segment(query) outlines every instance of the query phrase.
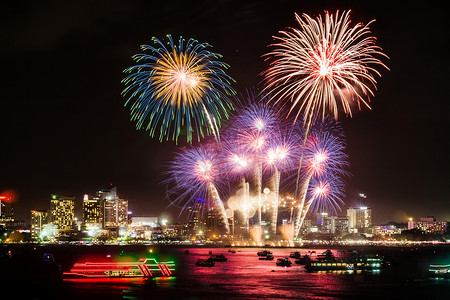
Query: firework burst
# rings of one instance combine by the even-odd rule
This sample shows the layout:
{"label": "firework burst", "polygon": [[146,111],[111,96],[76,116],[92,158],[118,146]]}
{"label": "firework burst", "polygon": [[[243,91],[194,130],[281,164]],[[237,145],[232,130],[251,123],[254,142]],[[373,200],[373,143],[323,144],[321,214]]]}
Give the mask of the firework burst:
{"label": "firework burst", "polygon": [[185,130],[188,142],[192,142],[192,136],[195,131],[198,140],[206,134],[210,133],[217,135],[222,119],[228,117],[228,110],[233,108],[228,97],[235,94],[230,84],[235,81],[224,72],[230,66],[218,60],[222,55],[207,50],[211,45],[190,39],[186,42],[181,36],[177,45],[169,34],[168,37],[168,46],[156,38],[152,39],[154,46],[146,45],[141,46],[142,51],[150,51],[152,54],[136,54],[131,58],[138,64],[123,70],[128,76],[122,80],[126,87],[121,93],[128,98],[125,105],[131,103],[131,119],[136,122],[136,126],[139,130],[144,127],[152,137],[159,131],[159,141],[170,138],[176,141]]}
{"label": "firework burst", "polygon": [[[169,192],[173,203],[181,206],[184,211],[216,207],[226,225],[228,216],[234,220],[235,212],[242,217],[245,230],[249,233],[251,228],[261,228],[262,218],[270,217],[271,232],[276,235],[280,211],[278,207],[284,207],[280,191],[281,183],[286,189],[292,189],[292,181],[294,177],[300,176],[301,192],[291,204],[291,220],[294,210],[300,212],[296,215],[295,232],[297,236],[304,218],[310,209],[335,211],[339,207],[342,196],[343,184],[341,178],[347,174],[345,170],[348,164],[348,157],[345,151],[345,138],[339,125],[333,120],[329,120],[325,123],[316,123],[311,127],[309,135],[305,139],[305,129],[301,126],[285,126],[272,109],[258,103],[242,107],[231,119],[220,142],[212,140],[202,142],[199,147],[190,146],[179,151],[169,165],[168,180],[171,184]],[[251,147],[255,144],[247,137],[252,136],[264,137],[264,143],[259,147]],[[304,166],[298,175],[297,164],[300,156],[303,156]],[[227,199],[228,214],[221,199]],[[262,196],[263,183],[269,187]],[[257,221],[249,222],[255,217]]]}
{"label": "firework burst", "polygon": [[235,177],[240,179],[247,176],[251,173],[254,162],[254,157],[250,151],[249,151],[235,140],[233,135],[224,134],[226,135],[222,135],[221,144],[221,150],[219,154],[221,161],[221,166],[223,174],[227,174],[231,178]]}
{"label": "firework burst", "polygon": [[304,148],[304,157],[306,165],[306,172],[311,173],[315,176],[320,176],[326,173],[332,173],[344,175],[347,174],[345,170],[348,165],[348,156],[345,152],[345,144],[343,139],[326,131],[316,131],[318,132],[313,132],[309,135]]}
{"label": "firework burst", "polygon": [[316,212],[323,212],[336,213],[341,210],[340,207],[343,203],[342,199],[345,195],[344,191],[345,187],[343,180],[338,176],[334,174],[328,174],[319,178],[312,178],[308,193],[308,197],[311,201],[310,210]]}
{"label": "firework burst", "polygon": [[300,207],[297,218],[295,233],[295,236],[298,236],[301,227],[306,216],[310,210],[317,212],[331,212],[336,213],[340,209],[340,205],[343,204],[342,198],[344,197],[344,193],[345,187],[344,183],[340,177],[333,174],[328,174],[319,178],[313,178],[309,185],[308,196],[309,200],[304,205]]}
{"label": "firework burst", "polygon": [[376,86],[375,74],[381,76],[374,66],[379,66],[387,68],[381,61],[379,57],[387,57],[376,44],[376,38],[372,36],[369,27],[360,23],[350,27],[350,11],[341,13],[337,12],[335,16],[326,12],[323,18],[320,14],[315,20],[304,13],[302,17],[295,15],[299,28],[291,28],[285,31],[280,31],[280,37],[273,37],[279,42],[272,45],[273,50],[265,56],[271,61],[268,70],[264,72],[266,85],[265,89],[271,93],[276,103],[287,100],[291,103],[288,115],[298,107],[295,120],[303,113],[305,117],[304,123],[311,124],[321,111],[323,119],[328,108],[337,120],[339,107],[343,109],[344,113],[351,116],[353,103],[356,101],[360,109],[361,103],[370,108],[368,103]]}
{"label": "firework burst", "polygon": [[224,206],[217,188],[221,183],[222,178],[220,175],[220,171],[218,155],[213,147],[192,147],[192,146],[178,152],[172,161],[169,165],[167,174],[169,178],[167,184],[173,187],[168,191],[168,195],[172,203],[182,207],[181,214],[190,207],[198,205],[198,198],[206,202],[207,207],[216,207],[220,214],[227,230],[229,233],[229,227]]}
{"label": "firework burst", "polygon": [[256,183],[258,207],[258,221],[261,225],[262,190],[263,160],[264,152],[271,143],[271,141],[276,135],[280,133],[280,118],[274,109],[261,101],[262,97],[253,90],[247,90],[247,96],[242,95],[237,101],[239,104],[239,114],[235,115],[229,129],[229,136],[233,138],[234,142],[244,151],[251,155],[254,167],[254,178]]}

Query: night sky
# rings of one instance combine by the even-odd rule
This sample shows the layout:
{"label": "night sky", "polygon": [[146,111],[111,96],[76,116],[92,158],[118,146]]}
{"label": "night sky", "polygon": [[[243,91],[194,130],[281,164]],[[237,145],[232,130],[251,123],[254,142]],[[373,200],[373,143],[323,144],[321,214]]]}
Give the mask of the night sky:
{"label": "night sky", "polygon": [[[278,31],[295,25],[294,12],[316,16],[326,10],[351,10],[352,21],[365,23],[377,19],[371,26],[379,44],[390,58],[387,63],[391,71],[380,69],[383,77],[378,79],[376,95],[371,102],[373,110],[356,113],[353,118],[341,118],[347,139],[351,177],[348,181],[346,205],[358,204],[357,194],[367,194],[365,205],[372,207],[374,224],[392,221],[406,221],[407,217],[436,216],[438,220],[450,220],[450,206],[448,188],[450,183],[448,90],[449,86],[449,20],[444,0],[437,3],[425,1],[419,6],[406,2],[386,5],[373,1],[362,4],[351,1],[160,1],[105,1],[8,1],[0,10],[2,85],[0,103],[0,155],[1,159],[0,191],[13,190],[17,193],[15,216],[29,222],[29,209],[48,209],[52,193],[78,197],[76,205],[81,208],[82,195],[113,184],[117,187],[121,197],[129,200],[131,210],[136,215],[160,215],[170,203],[164,198],[165,188],[161,183],[164,166],[177,146],[172,142],[161,143],[143,131],[136,131],[135,124],[129,121],[129,112],[121,95],[123,70],[132,64],[131,55],[141,52],[138,45],[149,43],[152,36],[163,39],[167,33],[213,44],[212,50],[223,55],[222,60],[232,66],[227,73],[237,81],[233,86],[238,93],[257,85],[261,78],[257,76],[268,66],[261,57]],[[169,214],[174,220],[178,211],[171,210]]]}

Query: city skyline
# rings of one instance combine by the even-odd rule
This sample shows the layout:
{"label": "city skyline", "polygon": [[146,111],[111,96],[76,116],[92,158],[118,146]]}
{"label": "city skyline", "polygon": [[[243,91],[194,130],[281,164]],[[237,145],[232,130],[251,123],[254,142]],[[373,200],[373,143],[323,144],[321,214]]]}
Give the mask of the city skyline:
{"label": "city skyline", "polygon": [[[52,201],[59,198],[72,199],[74,207],[73,209],[75,218],[83,222],[85,221],[85,202],[100,201],[102,198],[104,202],[108,198],[101,194],[113,192],[116,195],[110,199],[124,200],[118,191],[116,186],[111,186],[102,189],[98,189],[89,193],[85,193],[82,197],[62,195],[50,194],[47,203],[41,204],[39,208],[30,208],[25,219],[21,219],[14,215],[12,216],[18,221],[24,221],[27,225],[29,222],[30,212],[35,211],[41,212],[43,211],[48,212],[52,211]],[[332,212],[327,212],[326,215],[330,217],[349,217],[349,211],[352,210],[354,211],[372,209],[367,203],[365,194],[358,194],[354,199],[353,204],[343,204],[340,211]],[[172,224],[179,223],[189,223],[190,215],[183,214],[176,218],[172,217],[167,210],[158,213],[139,211],[126,210],[129,215],[135,217],[149,216],[164,219]],[[424,215],[410,216],[404,220],[390,220],[382,223],[378,222],[371,222],[369,227],[374,226],[385,225],[389,223],[398,223],[407,224],[413,220],[418,220],[424,218],[434,218],[438,221],[445,222],[449,220],[436,218],[436,214],[431,215]],[[295,199],[288,193],[281,193],[280,198],[279,209],[290,209],[299,210],[295,204]],[[307,216],[305,220],[313,220],[318,212],[311,211]],[[287,216],[280,215],[277,222],[279,226]],[[134,204],[126,199],[127,205]],[[17,209],[13,202],[13,210]],[[372,214],[370,218],[372,221]],[[7,202],[1,204],[7,204]],[[254,224],[254,220],[251,222]]]}
{"label": "city skyline", "polygon": [[[201,236],[207,239],[213,240],[231,237],[237,240],[250,236],[252,241],[259,245],[265,241],[272,242],[287,239],[291,243],[295,242],[293,211],[298,209],[293,198],[289,196],[281,198],[280,208],[283,212],[280,216],[276,226],[279,230],[275,233],[270,230],[272,227],[270,214],[264,213],[262,226],[264,234],[260,238],[255,230],[255,218],[249,228],[245,219],[241,218],[230,217],[227,222],[231,223],[232,231],[227,232],[217,209],[209,208],[205,210],[195,207],[190,207],[191,215],[183,221],[171,222],[167,219],[156,216],[134,216],[127,211],[129,201],[119,198],[116,186],[109,189],[100,190],[94,197],[84,196],[82,208],[82,217],[77,219],[74,208],[74,197],[69,197],[58,195],[52,195],[49,210],[31,210],[31,237],[36,240],[75,238],[128,238],[145,238],[149,240],[161,237],[196,239]],[[403,239],[419,230],[425,238],[438,234],[443,235],[447,232],[448,222],[436,220],[433,216],[422,217],[417,220],[409,218],[408,223],[373,224],[372,219],[372,208],[360,206],[348,208],[344,216],[338,216],[326,213],[311,213],[305,221],[300,230],[301,240],[313,240],[317,237],[327,239],[333,238],[337,241],[347,240],[352,238],[390,241],[393,234],[396,241]]]}
{"label": "city skyline", "polygon": [[[443,108],[449,32],[442,32],[446,27],[444,10],[437,6],[420,6],[394,4],[387,9],[376,3],[366,4],[329,2],[309,4],[254,2],[239,5],[239,10],[235,10],[232,3],[226,2],[208,9],[203,7],[206,2],[191,5],[179,3],[157,6],[142,3],[133,7],[115,1],[109,5],[58,3],[8,5],[2,13],[2,30],[6,43],[0,51],[9,76],[5,82],[5,95],[0,103],[2,136],[0,191],[13,190],[17,193],[16,216],[27,221],[29,209],[45,209],[51,194],[74,196],[81,201],[84,194],[110,184],[118,186],[122,197],[130,200],[130,211],[141,211],[146,215],[154,211],[159,215],[170,204],[165,198],[165,188],[162,184],[164,167],[178,147],[183,147],[186,143],[160,142],[143,131],[136,131],[120,94],[122,71],[132,63],[130,56],[139,52],[139,44],[149,43],[151,36],[162,38],[168,33],[209,42],[231,67],[230,72],[237,81],[233,88],[240,92],[259,83],[258,75],[266,66],[261,56],[268,51],[267,46],[278,31],[294,25],[294,13],[316,15],[326,10],[351,9],[354,22],[367,22],[376,19],[371,27],[376,34],[380,45],[389,57],[390,72],[384,71],[378,82],[378,90],[371,103],[372,111],[361,111],[352,118],[342,118],[349,156],[351,177],[347,182],[347,195],[343,209],[355,205],[359,192],[367,195],[367,205],[374,209],[373,220],[378,224],[432,215],[441,220],[450,220],[446,193],[448,158],[440,142],[448,133],[448,116]],[[438,23],[435,31],[423,27],[422,19]],[[170,214],[175,219],[179,211],[171,209]],[[434,105],[423,104],[430,98]],[[148,10],[160,12],[147,15]]]}

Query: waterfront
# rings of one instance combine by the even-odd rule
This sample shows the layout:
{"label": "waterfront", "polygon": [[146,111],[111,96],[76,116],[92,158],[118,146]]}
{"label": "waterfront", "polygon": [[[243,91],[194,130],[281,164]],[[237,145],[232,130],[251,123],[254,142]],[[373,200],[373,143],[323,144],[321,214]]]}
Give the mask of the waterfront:
{"label": "waterfront", "polygon": [[[374,299],[386,298],[431,299],[450,294],[450,280],[437,280],[428,278],[427,268],[430,263],[442,263],[450,260],[450,249],[448,245],[422,247],[385,247],[353,248],[361,252],[382,254],[391,262],[390,266],[379,271],[329,272],[307,272],[303,266],[295,264],[288,268],[275,266],[276,259],[287,257],[293,251],[299,251],[303,254],[313,250],[320,254],[324,249],[292,248],[269,248],[275,257],[275,261],[260,261],[255,253],[263,248],[233,248],[237,253],[228,252],[229,248],[194,248],[143,246],[44,246],[18,245],[11,247],[4,245],[2,251],[9,247],[18,258],[16,271],[8,276],[2,273],[1,289],[13,290],[18,295],[17,299],[201,299],[238,298],[254,299],[263,298],[310,299],[358,299],[362,297]],[[173,259],[176,263],[176,277],[156,280],[150,284],[141,279],[110,279],[53,281],[39,273],[39,269],[33,265],[33,258],[47,252],[52,252],[65,272],[77,261],[96,260],[108,260],[128,256],[136,258],[149,255],[158,259]],[[208,257],[210,251],[214,254],[223,254],[228,258],[228,262],[217,262],[213,268],[194,267],[197,259]],[[334,254],[339,255],[337,249],[333,249]]]}

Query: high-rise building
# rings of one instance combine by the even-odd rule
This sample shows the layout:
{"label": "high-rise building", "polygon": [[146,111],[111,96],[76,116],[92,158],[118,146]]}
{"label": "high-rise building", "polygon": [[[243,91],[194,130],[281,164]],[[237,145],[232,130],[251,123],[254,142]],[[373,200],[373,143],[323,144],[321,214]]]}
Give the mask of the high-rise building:
{"label": "high-rise building", "polygon": [[371,234],[372,228],[371,230],[372,223],[371,212],[371,208],[362,206],[360,207],[352,207],[347,210],[348,224],[348,228],[350,233],[364,233]]}
{"label": "high-rise building", "polygon": [[348,217],[332,216],[324,218],[324,222],[322,227],[323,231],[322,232],[324,233],[341,235],[340,234],[348,233],[349,231],[349,221]]}
{"label": "high-rise building", "polygon": [[32,238],[36,239],[39,238],[39,237],[44,226],[49,223],[49,215],[47,210],[31,210],[31,232]]}
{"label": "high-rise building", "polygon": [[319,232],[326,233],[326,226],[325,221],[328,217],[328,213],[326,212],[321,212],[316,214],[317,219],[316,224],[319,230]]}
{"label": "high-rise building", "polygon": [[103,225],[105,229],[110,228],[115,228],[128,225],[128,200],[120,199],[117,192],[117,188],[113,186],[113,188],[101,190],[98,192],[99,198],[103,205]]}
{"label": "high-rise building", "polygon": [[188,210],[188,215],[186,229],[187,227],[187,233],[193,235],[199,234],[199,232],[203,232],[205,228],[205,222],[203,221],[203,217],[201,209],[200,210],[198,206],[193,206],[195,207],[189,207]]}
{"label": "high-rise building", "polygon": [[103,201],[98,198],[89,199],[88,194],[84,195],[83,204],[83,222],[85,226],[89,226],[94,224],[98,224],[102,225],[103,223]]}
{"label": "high-rise building", "polygon": [[[312,220],[308,219],[305,219],[300,229],[300,235],[304,236],[305,235],[309,234],[309,233],[313,232],[312,227],[313,229]],[[317,226],[315,226],[315,232],[317,232]]]}
{"label": "high-rise building", "polygon": [[104,227],[107,228],[126,226],[128,223],[128,200],[118,199],[111,200],[104,200]]}
{"label": "high-rise building", "polygon": [[205,221],[205,230],[207,235],[211,237],[215,236],[219,236],[222,234],[226,233],[225,228],[225,224],[221,214],[218,212],[217,208],[211,208],[213,207],[209,208],[207,213],[207,217]]}
{"label": "high-rise building", "polygon": [[73,229],[74,221],[74,205],[75,197],[69,197],[53,195],[50,203],[50,221],[57,226],[59,231],[69,230]]}

